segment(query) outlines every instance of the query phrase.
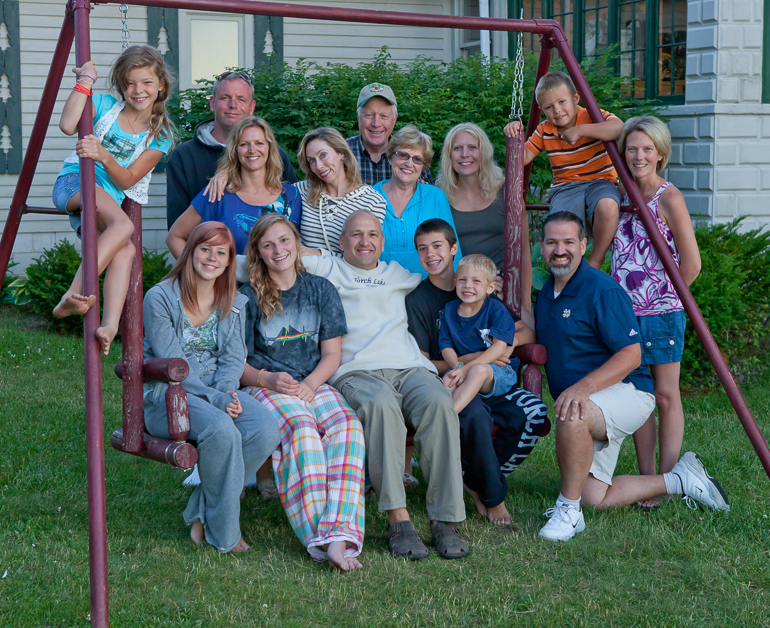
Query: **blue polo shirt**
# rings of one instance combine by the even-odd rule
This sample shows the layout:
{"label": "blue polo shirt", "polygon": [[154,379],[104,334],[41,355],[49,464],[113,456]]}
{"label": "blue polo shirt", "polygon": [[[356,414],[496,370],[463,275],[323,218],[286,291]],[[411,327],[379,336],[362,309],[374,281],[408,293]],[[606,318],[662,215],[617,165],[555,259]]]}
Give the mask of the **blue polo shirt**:
{"label": "blue polo shirt", "polygon": [[[392,204],[383,189],[384,180],[375,184],[373,188],[385,198],[387,203],[386,214],[383,224],[384,248],[380,260],[386,262],[396,261],[403,267],[413,273],[420,273],[425,280],[427,273],[421,266],[414,242],[414,235],[417,228],[424,221],[433,218],[440,218],[449,223],[456,232],[454,221],[446,195],[440,188],[424,183],[417,183],[415,191],[400,218],[395,215]],[[458,251],[454,258],[455,271],[462,254],[458,242]]]}
{"label": "blue polo shirt", "polygon": [[[558,297],[554,298],[554,283],[552,275],[538,295],[535,310],[537,340],[547,348],[548,356],[546,367],[549,389],[555,400],[566,389],[603,365],[622,348],[641,342],[641,336],[630,298],[619,284],[608,275],[593,268],[584,259]],[[626,383],[631,383],[639,390],[654,394],[653,381],[646,368],[639,366],[622,380]]]}

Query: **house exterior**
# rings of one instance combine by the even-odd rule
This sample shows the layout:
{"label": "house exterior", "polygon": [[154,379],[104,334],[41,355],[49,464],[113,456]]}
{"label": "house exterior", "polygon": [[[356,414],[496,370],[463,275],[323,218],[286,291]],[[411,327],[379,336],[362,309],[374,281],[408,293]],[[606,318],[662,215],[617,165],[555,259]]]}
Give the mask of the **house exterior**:
{"label": "house exterior", "polygon": [[[490,17],[555,18],[562,23],[578,58],[594,55],[615,42],[622,51],[618,71],[634,78],[637,96],[659,99],[666,106],[675,145],[668,176],[684,193],[691,211],[721,222],[746,214],[748,227],[763,225],[770,219],[770,2],[759,0],[561,0],[489,0]],[[382,45],[388,45],[395,62],[407,62],[421,55],[445,62],[481,50],[483,33],[463,31],[233,15],[130,6],[125,21],[131,43],[149,43],[158,47],[179,76],[179,88],[191,88],[196,78],[212,76],[227,67],[264,63],[270,53],[293,65],[300,59],[353,64],[372,57]],[[5,220],[64,14],[64,0],[0,0],[0,228]],[[28,203],[51,208],[50,191],[64,159],[74,147],[74,140],[58,131],[58,117],[74,80],[66,71]],[[65,217],[26,215],[22,221],[12,257],[22,268],[61,237],[76,241]],[[118,4],[96,5],[91,14],[92,55],[100,74],[98,90],[122,46],[123,26]],[[165,249],[165,173],[155,172],[144,214],[144,247],[159,250]],[[462,15],[480,15],[479,0],[393,0],[387,10]],[[292,3],[381,10],[383,5],[372,0],[284,0]],[[489,42],[492,56],[506,56],[514,51],[515,35],[492,33]],[[524,45],[537,52],[537,38],[526,35]],[[67,65],[74,68],[74,52]]]}

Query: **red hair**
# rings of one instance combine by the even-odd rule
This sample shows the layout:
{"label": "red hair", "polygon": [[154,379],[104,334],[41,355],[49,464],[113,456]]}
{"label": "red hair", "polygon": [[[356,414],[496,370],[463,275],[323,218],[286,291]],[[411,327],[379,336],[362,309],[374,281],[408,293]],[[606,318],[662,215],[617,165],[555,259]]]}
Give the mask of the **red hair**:
{"label": "red hair", "polygon": [[180,258],[169,273],[164,279],[178,280],[182,303],[185,309],[192,312],[199,312],[197,288],[197,276],[193,267],[193,253],[200,244],[207,244],[213,246],[227,246],[229,253],[228,265],[224,272],[215,280],[214,289],[214,308],[220,311],[222,319],[226,318],[232,309],[236,291],[236,250],[233,237],[229,229],[222,222],[210,221],[199,224],[192,232],[188,238]]}

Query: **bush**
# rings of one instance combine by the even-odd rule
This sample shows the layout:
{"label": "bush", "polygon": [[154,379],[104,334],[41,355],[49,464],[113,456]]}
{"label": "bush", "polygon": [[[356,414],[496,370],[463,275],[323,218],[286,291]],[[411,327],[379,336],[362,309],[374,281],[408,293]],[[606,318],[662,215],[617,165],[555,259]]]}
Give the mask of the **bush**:
{"label": "bush", "polygon": [[19,264],[11,258],[9,262],[3,282],[2,289],[0,289],[0,303],[13,303],[12,283],[18,278],[11,274],[10,270]]}
{"label": "bush", "polygon": [[[388,49],[384,46],[371,62],[360,62],[356,67],[331,63],[324,67],[304,59],[294,66],[270,64],[257,69],[241,69],[252,77],[257,104],[256,112],[270,122],[280,145],[289,153],[292,163],[297,167],[296,153],[302,138],[307,131],[320,126],[335,126],[345,137],[357,134],[355,111],[358,93],[364,85],[377,81],[391,85],[398,98],[399,127],[412,122],[433,138],[437,157],[433,163],[433,173],[437,174],[442,141],[449,129],[460,122],[475,122],[487,132],[494,146],[498,160],[504,166],[505,140],[502,130],[508,119],[514,70],[513,61],[498,59],[489,62],[473,57],[448,63],[436,63],[422,57],[404,66],[391,62]],[[601,107],[624,119],[653,109],[650,103],[630,98],[629,80],[616,75],[610,68],[618,53],[614,48],[592,62],[583,63],[583,71]],[[209,107],[210,89],[190,89],[173,94],[169,102],[169,109],[184,140],[191,139],[196,124],[212,117]],[[534,160],[531,178],[531,186],[544,190],[550,185],[551,173],[547,158],[543,155]],[[534,87],[537,58],[527,52],[525,56],[524,87],[525,121]],[[552,69],[564,69],[560,61],[554,61]],[[214,80],[203,82],[210,86]]]}
{"label": "bush", "polygon": [[[770,315],[770,233],[753,230],[739,233],[741,218],[732,222],[698,227],[695,232],[702,260],[702,270],[690,289],[716,341],[732,370],[741,377],[753,375],[767,367],[766,346],[770,331],[767,320]],[[689,320],[685,338],[685,349],[682,364],[682,382],[686,385],[714,385],[717,380],[706,354]]]}
{"label": "bush", "polygon": [[[81,261],[81,257],[74,245],[68,239],[57,242],[51,249],[46,250],[27,267],[24,278],[17,279],[13,285],[15,302],[19,304],[27,301],[32,304],[33,311],[45,319],[52,322],[58,331],[81,334],[83,330],[82,317],[73,315],[63,319],[54,318],[52,312],[64,293],[68,290]],[[160,281],[170,271],[170,266],[166,260],[165,253],[156,253],[145,249],[143,255],[143,292],[146,293],[148,289]],[[104,274],[100,278],[100,304],[103,291]]]}

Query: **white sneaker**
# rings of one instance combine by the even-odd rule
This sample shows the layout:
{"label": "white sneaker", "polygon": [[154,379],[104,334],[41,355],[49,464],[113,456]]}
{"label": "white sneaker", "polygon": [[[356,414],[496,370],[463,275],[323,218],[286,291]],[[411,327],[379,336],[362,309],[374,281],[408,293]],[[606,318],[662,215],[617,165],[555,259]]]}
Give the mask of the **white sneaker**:
{"label": "white sneaker", "polygon": [[539,532],[539,536],[552,541],[567,541],[585,529],[585,523],[582,509],[578,509],[568,504],[557,501],[555,507],[547,510],[543,515],[551,517],[546,524]]}
{"label": "white sneaker", "polygon": [[684,495],[683,499],[691,509],[697,509],[696,501],[715,510],[728,512],[730,508],[726,494],[718,482],[708,475],[705,467],[697,454],[687,451],[676,464],[671,472],[675,474],[680,478]]}

